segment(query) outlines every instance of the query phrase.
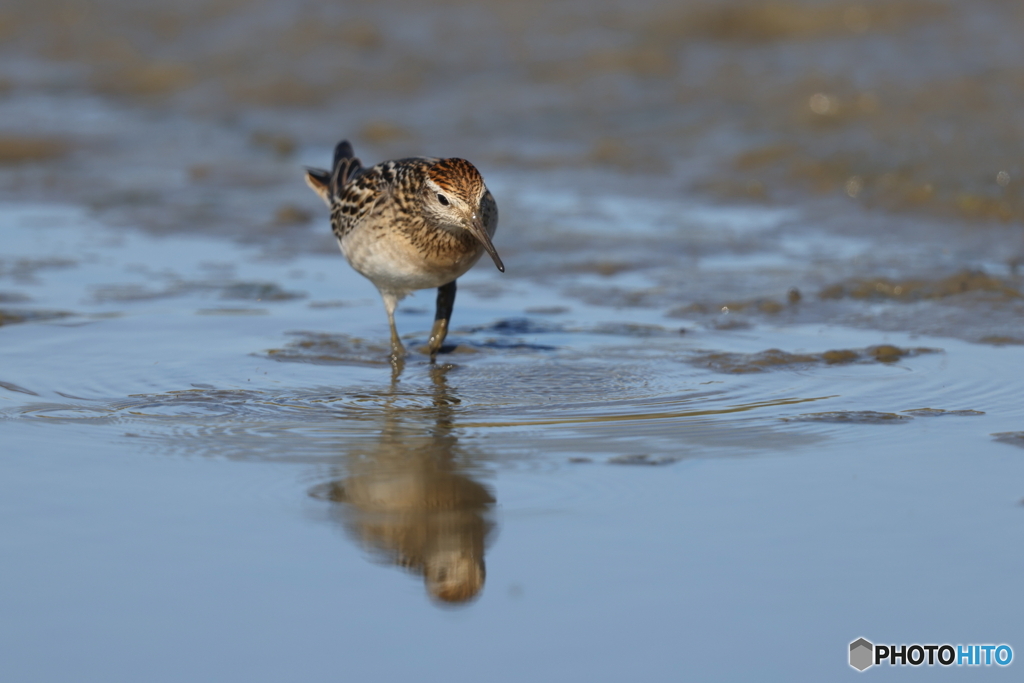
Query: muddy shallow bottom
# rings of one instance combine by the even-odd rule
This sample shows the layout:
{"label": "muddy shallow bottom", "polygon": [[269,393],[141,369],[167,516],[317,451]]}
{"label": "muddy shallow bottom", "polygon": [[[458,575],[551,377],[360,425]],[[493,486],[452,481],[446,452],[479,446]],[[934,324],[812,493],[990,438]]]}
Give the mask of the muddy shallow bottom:
{"label": "muddy shallow bottom", "polygon": [[[106,228],[73,207],[7,205],[3,211],[5,241],[0,358],[0,497],[3,661],[16,680],[290,680],[339,676],[393,681],[427,672],[453,680],[598,680],[739,677],[813,680],[846,667],[846,645],[861,635],[877,642],[1023,642],[1015,594],[1021,562],[1024,455],[1015,436],[1024,426],[1016,373],[1024,364],[1024,348],[783,318],[680,317],[661,308],[599,306],[564,284],[475,270],[461,281],[454,332],[437,366],[414,352],[400,373],[385,362],[386,321],[375,291],[333,254],[279,256],[219,239],[156,237]],[[425,341],[433,298],[425,292],[403,303],[398,323],[411,349]],[[800,662],[778,656],[778,643],[801,642]],[[636,281],[626,273],[601,277],[626,288]]]}

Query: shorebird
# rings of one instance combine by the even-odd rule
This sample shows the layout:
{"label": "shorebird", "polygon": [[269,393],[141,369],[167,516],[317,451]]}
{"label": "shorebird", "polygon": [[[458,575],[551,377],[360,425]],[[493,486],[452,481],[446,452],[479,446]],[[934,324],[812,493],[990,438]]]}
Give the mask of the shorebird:
{"label": "shorebird", "polygon": [[414,290],[438,288],[436,314],[427,347],[432,362],[446,337],[456,294],[456,280],[473,266],[486,250],[501,273],[505,268],[491,240],[498,223],[497,207],[478,170],[466,159],[417,157],[386,161],[365,169],[347,140],[335,146],[332,170],[306,168],[306,183],[321,197],[331,211],[332,230],[350,266],[374,283],[382,297],[390,325],[392,362],[400,362],[405,352],[395,327],[394,312],[398,302]]}

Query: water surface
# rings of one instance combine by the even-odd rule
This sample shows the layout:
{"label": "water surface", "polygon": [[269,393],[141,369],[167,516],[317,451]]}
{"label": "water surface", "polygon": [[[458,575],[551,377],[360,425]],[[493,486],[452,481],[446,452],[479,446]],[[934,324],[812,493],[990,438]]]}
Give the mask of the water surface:
{"label": "water surface", "polygon": [[[1005,643],[1024,651],[1018,596],[1024,486],[1022,235],[1019,208],[1019,10],[1011,3],[643,3],[627,12],[613,3],[320,6],[196,1],[140,13],[114,0],[93,5],[16,3],[1,16],[0,119],[0,658],[10,680],[288,680],[322,678],[523,680],[830,679],[847,674],[847,644],[861,636],[880,643]],[[301,165],[324,166],[338,137],[350,136],[364,162],[417,153],[464,155],[479,165],[502,210],[496,242],[508,272],[481,265],[461,279],[449,343],[434,365],[420,352],[433,320],[432,292],[404,300],[396,318],[411,355],[401,370],[387,363],[387,322],[376,290],[342,261],[318,199],[301,184]]]}

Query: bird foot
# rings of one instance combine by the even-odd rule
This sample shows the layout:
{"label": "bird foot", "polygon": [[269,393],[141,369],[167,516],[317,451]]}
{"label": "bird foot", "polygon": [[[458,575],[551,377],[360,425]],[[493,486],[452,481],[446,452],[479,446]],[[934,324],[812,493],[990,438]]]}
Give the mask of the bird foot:
{"label": "bird foot", "polygon": [[400,341],[392,339],[392,350],[389,358],[392,369],[393,379],[397,379],[404,369],[406,352]]}
{"label": "bird foot", "polygon": [[434,324],[425,350],[429,354],[431,362],[435,362],[437,354],[440,350],[447,335],[448,327],[448,319],[437,319]]}
{"label": "bird foot", "polygon": [[392,339],[390,361],[393,366],[400,365],[404,365],[404,361],[406,356],[406,350],[397,337]]}

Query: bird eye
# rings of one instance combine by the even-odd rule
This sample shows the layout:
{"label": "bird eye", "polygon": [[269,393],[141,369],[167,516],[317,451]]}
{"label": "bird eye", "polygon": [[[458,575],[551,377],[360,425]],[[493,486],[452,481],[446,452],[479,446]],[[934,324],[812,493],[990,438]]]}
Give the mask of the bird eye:
{"label": "bird eye", "polygon": [[446,206],[447,206],[451,203],[450,202],[446,196],[442,194],[437,194],[437,198],[441,205]]}

